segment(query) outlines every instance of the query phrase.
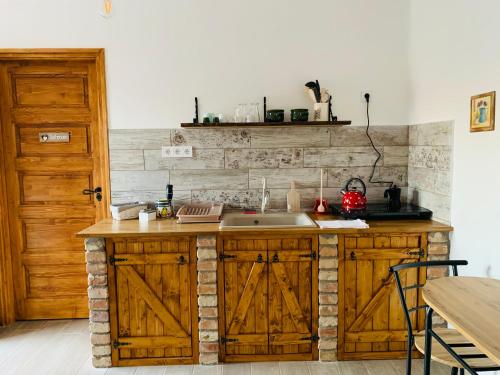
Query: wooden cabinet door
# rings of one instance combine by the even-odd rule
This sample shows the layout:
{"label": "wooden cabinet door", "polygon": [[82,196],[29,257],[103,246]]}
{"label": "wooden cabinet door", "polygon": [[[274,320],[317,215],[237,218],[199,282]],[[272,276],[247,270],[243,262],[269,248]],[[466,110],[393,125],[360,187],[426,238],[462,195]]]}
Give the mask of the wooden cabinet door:
{"label": "wooden cabinet door", "polygon": [[[0,147],[4,148],[12,254],[17,319],[51,319],[88,317],[87,278],[85,263],[83,240],[75,237],[76,233],[106,216],[108,207],[107,130],[102,120],[104,89],[101,85],[95,61],[63,59],[52,60],[45,58],[22,61],[0,62],[0,134],[2,139]],[[94,189],[98,186],[102,188],[102,201],[94,195],[83,195],[83,189]]]}
{"label": "wooden cabinet door", "polygon": [[[394,279],[388,268],[393,265],[416,262],[424,258],[426,245],[419,234],[413,235],[347,235],[339,241],[340,266],[339,325],[339,358],[344,360],[394,358],[405,357],[407,326]],[[425,274],[420,274],[415,269],[402,272],[402,286],[414,285],[424,282]],[[409,308],[422,304],[417,289],[408,289],[405,294]],[[423,329],[422,320],[413,313],[412,319],[416,330]]]}
{"label": "wooden cabinet door", "polygon": [[224,289],[224,330],[222,334],[222,342],[225,354],[229,356],[262,355],[269,354],[268,333],[268,304],[267,245],[266,241],[239,240],[225,244],[223,267],[224,279],[223,283]]}
{"label": "wooden cabinet door", "polygon": [[[288,250],[286,244],[283,249],[269,252],[270,263],[269,268],[269,309],[270,331],[270,347],[271,354],[293,354],[297,355],[306,354],[308,358],[317,349],[316,336],[317,328],[315,319],[313,322],[313,301],[312,296],[317,294],[313,291],[317,285],[317,279],[313,273],[313,266],[317,253],[311,249],[300,250],[295,246],[299,241],[286,241],[290,244]],[[316,280],[316,285],[313,285],[313,280]]]}
{"label": "wooden cabinet door", "polygon": [[317,346],[314,342],[317,331],[317,268],[316,253],[317,241],[314,237],[304,238],[295,238],[258,237],[254,238],[222,238],[219,242],[219,251],[222,262],[219,268],[222,284],[220,284],[222,353],[223,359],[227,361],[245,361],[283,359],[290,360],[304,360],[316,358]]}
{"label": "wooden cabinet door", "polygon": [[107,241],[108,253],[111,257],[110,262],[115,264],[109,266],[110,285],[112,340],[113,347],[112,358],[114,366],[184,363],[195,363],[198,357],[196,291],[196,251],[194,238],[167,239]]}

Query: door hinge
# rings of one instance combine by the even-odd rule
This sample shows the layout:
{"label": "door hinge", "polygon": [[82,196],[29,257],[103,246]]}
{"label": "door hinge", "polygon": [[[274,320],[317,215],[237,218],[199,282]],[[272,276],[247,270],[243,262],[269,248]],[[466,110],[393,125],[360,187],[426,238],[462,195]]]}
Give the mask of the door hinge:
{"label": "door hinge", "polygon": [[310,257],[312,261],[313,260],[316,260],[316,253],[317,252],[313,251],[309,254],[304,254],[299,256],[302,257]]}
{"label": "door hinge", "polygon": [[235,338],[231,338],[221,337],[221,343],[224,344],[230,342],[238,342],[239,340]]}
{"label": "door hinge", "polygon": [[109,264],[112,265],[113,265],[118,262],[123,262],[129,260],[126,258],[116,258],[112,255],[108,257]]}
{"label": "door hinge", "polygon": [[236,258],[236,255],[231,255],[221,254],[220,253],[219,258],[220,261],[224,261],[226,259],[231,259]]}
{"label": "door hinge", "polygon": [[128,342],[121,342],[116,339],[113,342],[113,347],[114,349],[118,349],[123,346],[128,346],[132,344]]}
{"label": "door hinge", "polygon": [[311,335],[313,336],[305,337],[301,338],[301,340],[308,341],[316,342],[320,339],[319,338],[316,334]]}

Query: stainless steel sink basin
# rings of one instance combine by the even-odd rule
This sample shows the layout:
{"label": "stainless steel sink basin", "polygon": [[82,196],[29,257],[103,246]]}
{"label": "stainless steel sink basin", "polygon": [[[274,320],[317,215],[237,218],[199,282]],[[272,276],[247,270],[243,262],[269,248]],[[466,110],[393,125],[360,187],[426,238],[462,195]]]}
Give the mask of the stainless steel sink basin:
{"label": "stainless steel sink basin", "polygon": [[223,215],[220,225],[220,229],[263,228],[303,228],[316,227],[316,225],[312,219],[310,219],[308,215],[304,213],[276,213],[256,214],[234,213],[228,213]]}

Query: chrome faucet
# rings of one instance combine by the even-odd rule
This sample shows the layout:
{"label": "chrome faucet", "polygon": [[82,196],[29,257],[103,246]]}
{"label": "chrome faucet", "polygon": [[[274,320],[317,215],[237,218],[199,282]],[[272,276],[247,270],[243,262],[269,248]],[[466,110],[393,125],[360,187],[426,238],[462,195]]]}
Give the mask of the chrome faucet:
{"label": "chrome faucet", "polygon": [[264,176],[262,179],[262,195],[261,208],[261,212],[263,215],[268,207],[269,209],[270,199],[270,195],[266,185],[266,179]]}

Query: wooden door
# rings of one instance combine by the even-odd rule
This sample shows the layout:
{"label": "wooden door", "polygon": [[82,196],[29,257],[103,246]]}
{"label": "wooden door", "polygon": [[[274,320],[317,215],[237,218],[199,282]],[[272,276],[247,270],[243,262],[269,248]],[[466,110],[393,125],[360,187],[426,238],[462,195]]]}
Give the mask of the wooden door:
{"label": "wooden door", "polygon": [[182,238],[154,239],[143,240],[135,239],[108,241],[107,250],[111,262],[108,268],[110,280],[110,303],[111,336],[113,348],[112,361],[114,366],[131,366],[169,364],[196,363],[198,356],[196,292],[196,258],[195,239],[187,236]]}
{"label": "wooden door", "polygon": [[[416,262],[424,258],[426,245],[421,234],[407,235],[392,234],[392,235],[347,235],[339,241],[340,264],[339,327],[339,359],[382,359],[406,357],[407,326],[393,276],[389,272],[389,267],[393,265]],[[414,269],[402,272],[402,282],[404,286],[413,285],[425,282],[425,273],[420,274]],[[417,289],[408,289],[406,293],[407,304],[410,308],[421,304]],[[423,319],[418,320],[415,312],[412,317],[415,330],[423,330]]]}
{"label": "wooden door", "polygon": [[[37,319],[82,318],[88,316],[87,287],[83,241],[75,237],[76,233],[106,215],[109,200],[107,164],[107,128],[104,115],[105,89],[101,81],[102,70],[96,59],[98,54],[92,59],[50,59],[46,54],[40,60],[33,56],[29,59],[2,61],[0,53],[0,123],[5,159],[1,168],[5,167],[17,319]],[[103,190],[100,202],[95,195],[83,195],[84,189],[93,189],[100,186]]]}
{"label": "wooden door", "polygon": [[312,318],[317,316],[317,273],[316,250],[317,242],[313,237],[303,238],[277,238],[255,237],[253,238],[223,238],[218,243],[221,260],[219,271],[222,281],[220,285],[221,307],[220,319],[222,335],[222,356],[225,361],[247,361],[280,359],[285,360],[304,360],[316,358],[317,348],[315,341],[317,330],[316,320]]}
{"label": "wooden door", "polygon": [[222,339],[226,356],[265,355],[269,354],[268,331],[268,306],[267,241],[263,240],[238,240],[225,242],[223,266],[224,279],[224,331]]}
{"label": "wooden door", "polygon": [[315,274],[316,252],[313,248],[313,241],[310,237],[305,239],[286,239],[269,242],[269,290],[270,352],[276,355],[289,355],[298,359],[304,355],[304,359],[316,359],[310,356],[316,353],[317,345],[317,326],[316,319],[313,320],[313,296],[317,299],[317,275]]}

